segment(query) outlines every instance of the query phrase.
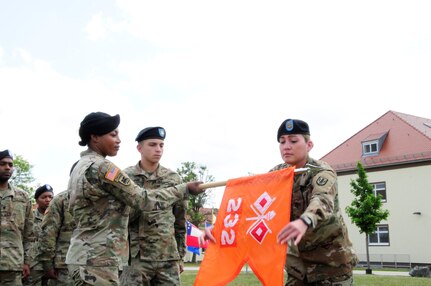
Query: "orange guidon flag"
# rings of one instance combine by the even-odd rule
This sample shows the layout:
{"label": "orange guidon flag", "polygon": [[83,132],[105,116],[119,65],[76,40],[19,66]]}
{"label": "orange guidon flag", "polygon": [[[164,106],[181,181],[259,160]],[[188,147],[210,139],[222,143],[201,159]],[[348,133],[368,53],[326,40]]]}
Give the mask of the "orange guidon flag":
{"label": "orange guidon flag", "polygon": [[281,245],[277,243],[277,233],[290,221],[290,207],[294,173],[294,167],[265,174],[228,180],[214,228],[213,234],[218,242],[210,243],[206,251],[194,284],[196,286],[226,285],[238,275],[245,263],[249,265],[263,285],[283,285],[284,269],[286,254],[286,244]]}

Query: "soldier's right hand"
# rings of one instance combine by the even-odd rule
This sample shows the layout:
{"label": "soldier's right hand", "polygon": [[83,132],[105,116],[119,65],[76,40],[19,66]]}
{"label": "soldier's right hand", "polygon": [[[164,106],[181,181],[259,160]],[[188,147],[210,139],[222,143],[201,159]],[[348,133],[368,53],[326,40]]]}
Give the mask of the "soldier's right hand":
{"label": "soldier's right hand", "polygon": [[45,272],[45,277],[51,279],[57,279],[57,273],[55,269],[51,268]]}
{"label": "soldier's right hand", "polygon": [[22,274],[23,278],[27,278],[30,274],[30,269],[29,265],[25,264],[23,264],[22,269]]}
{"label": "soldier's right hand", "polygon": [[205,191],[204,189],[200,189],[199,186],[204,182],[198,181],[194,182],[191,182],[187,183],[187,189],[189,194],[193,195],[197,195],[204,192]]}

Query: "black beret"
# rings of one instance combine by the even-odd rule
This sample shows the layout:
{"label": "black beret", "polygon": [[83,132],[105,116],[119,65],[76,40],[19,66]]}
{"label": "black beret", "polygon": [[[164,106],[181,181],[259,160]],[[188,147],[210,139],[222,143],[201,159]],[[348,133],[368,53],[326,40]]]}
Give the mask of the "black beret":
{"label": "black beret", "polygon": [[42,193],[47,192],[53,192],[53,188],[48,184],[44,184],[46,185],[41,186],[37,189],[36,190],[34,196],[35,199],[37,199]]}
{"label": "black beret", "polygon": [[0,152],[0,160],[6,157],[8,157],[12,159],[13,161],[13,155],[11,151],[7,149],[5,150]]}
{"label": "black beret", "polygon": [[147,127],[139,132],[135,140],[138,142],[142,141],[146,139],[160,139],[164,140],[166,136],[166,132],[164,128],[162,127]]}
{"label": "black beret", "polygon": [[118,114],[114,116],[109,116],[111,115],[101,112],[94,112],[87,115],[80,124],[79,135],[82,138],[78,145],[86,146],[90,140],[91,135],[103,135],[108,133],[116,129],[120,122],[120,117]]}
{"label": "black beret", "polygon": [[310,132],[309,127],[307,123],[301,120],[295,119],[286,119],[280,126],[278,130],[277,137],[277,141],[280,141],[279,140],[282,135],[297,134],[310,135]]}

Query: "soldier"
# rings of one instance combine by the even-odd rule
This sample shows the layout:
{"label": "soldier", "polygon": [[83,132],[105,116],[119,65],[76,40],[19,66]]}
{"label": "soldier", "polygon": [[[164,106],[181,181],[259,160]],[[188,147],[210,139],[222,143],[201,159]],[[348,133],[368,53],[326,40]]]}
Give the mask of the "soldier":
{"label": "soldier", "polygon": [[87,115],[82,121],[79,129],[80,141],[80,146],[88,146],[87,150],[81,153],[81,158],[71,174],[68,187],[70,194],[69,207],[76,224],[76,228],[73,232],[69,249],[66,256],[69,272],[75,285],[119,285],[119,274],[128,255],[127,231],[130,207],[140,210],[147,211],[152,211],[161,200],[171,204],[184,199],[189,193],[195,195],[204,192],[199,188],[200,182],[194,182],[160,190],[157,198],[149,198],[147,190],[139,187],[122,171],[105,157],[108,156],[115,156],[119,149],[120,141],[118,126],[120,122],[119,115],[111,116],[102,112],[94,112]]}
{"label": "soldier", "polygon": [[41,286],[47,286],[47,280],[44,276],[44,272],[41,264],[37,262],[36,257],[38,249],[38,243],[40,231],[40,226],[46,210],[53,197],[53,189],[48,183],[36,189],[34,196],[37,206],[33,211],[34,219],[34,224],[33,229],[36,239],[36,240],[32,245],[30,255],[32,262],[30,266],[30,276],[23,280],[23,285]]}
{"label": "soldier", "polygon": [[308,124],[302,120],[294,119],[287,119],[279,127],[277,137],[279,144],[280,153],[284,163],[273,167],[271,171],[279,170],[291,166],[298,168],[310,166],[311,170],[305,173],[295,175],[292,194],[290,222],[280,231],[277,238],[280,243],[289,243],[286,264],[286,269],[288,276],[286,285],[290,286],[309,285],[353,285],[352,270],[358,260],[349,239],[346,227],[339,208],[336,172],[325,162],[313,159],[308,155],[314,144],[310,139],[310,133]]}
{"label": "soldier", "polygon": [[49,278],[48,285],[51,286],[66,286],[70,285],[71,281],[68,274],[68,269],[65,261],[66,255],[70,242],[72,232],[75,227],[75,223],[68,209],[69,201],[69,191],[64,191],[54,196],[43,218],[40,228],[40,236],[38,242],[39,250],[37,259],[42,265],[45,272],[45,276]]}
{"label": "soldier", "polygon": [[8,182],[14,171],[13,156],[9,150],[5,150],[0,153],[0,285],[5,286],[9,286],[22,285],[22,278],[26,278],[30,273],[30,261],[29,250],[34,239],[33,228],[33,215],[31,202],[26,192],[11,185]]}
{"label": "soldier", "polygon": [[[183,270],[183,258],[186,252],[185,239],[185,212],[187,205],[187,200],[179,201],[173,204],[161,198],[152,211],[138,212],[138,218],[130,221],[129,228],[131,244],[131,269],[125,269],[121,276],[121,285],[127,286],[150,285],[181,285],[180,274]],[[177,173],[160,165],[159,162],[163,154],[166,133],[163,127],[147,127],[139,132],[135,140],[138,142],[137,149],[142,157],[136,165],[128,167],[124,171],[136,184],[148,190],[148,196],[156,198],[160,188],[172,187],[181,183],[182,179]]]}

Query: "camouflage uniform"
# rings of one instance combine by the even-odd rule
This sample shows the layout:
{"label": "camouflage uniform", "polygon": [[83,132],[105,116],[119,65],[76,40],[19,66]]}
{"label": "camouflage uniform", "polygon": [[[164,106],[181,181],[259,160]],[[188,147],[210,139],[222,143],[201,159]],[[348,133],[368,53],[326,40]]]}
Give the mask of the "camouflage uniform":
{"label": "camouflage uniform", "polygon": [[[336,173],[327,163],[309,158],[307,163],[320,167],[309,172],[295,175],[292,193],[291,212],[291,221],[296,220],[303,214],[311,218],[314,227],[309,228],[298,245],[289,244],[286,262],[286,270],[289,277],[286,285],[351,285],[352,270],[358,260],[348,236],[347,230],[339,208]],[[275,166],[271,171],[279,170],[288,167],[286,163]]]}
{"label": "camouflage uniform", "polygon": [[36,259],[39,238],[40,232],[40,228],[44,214],[40,213],[37,207],[33,211],[34,220],[33,231],[36,238],[35,242],[33,242],[31,247],[30,254],[31,261],[30,270],[30,276],[23,280],[23,285],[40,286],[47,286],[47,280],[43,279],[44,273],[42,266]]}
{"label": "camouflage uniform", "polygon": [[[125,269],[121,276],[121,285],[133,286],[136,285],[180,285],[179,268],[186,251],[185,240],[185,213],[187,200],[179,201],[173,204],[167,201],[160,200],[151,211],[137,213],[138,218],[134,219],[133,210],[131,216],[131,221],[129,225],[131,248],[131,269]],[[149,173],[143,170],[139,162],[134,166],[128,167],[124,171],[136,184],[148,190],[148,196],[157,198],[159,189],[177,185],[181,183],[182,179],[177,173],[160,165],[153,173]]]}
{"label": "camouflage uniform", "polygon": [[49,286],[63,286],[70,285],[71,281],[68,274],[68,269],[65,262],[66,256],[70,243],[72,232],[75,227],[75,223],[68,209],[69,201],[69,193],[65,191],[56,195],[50,203],[42,222],[39,241],[39,251],[37,259],[43,266],[45,272],[51,269],[56,269],[57,279],[50,279],[48,283]]}
{"label": "camouflage uniform", "polygon": [[119,285],[118,275],[129,253],[127,238],[127,230],[129,218],[130,207],[146,211],[153,210],[160,200],[171,204],[178,200],[184,199],[186,191],[186,183],[160,191],[157,200],[149,197],[146,190],[138,187],[129,177],[111,162],[92,150],[89,149],[81,153],[81,158],[72,173],[69,182],[70,197],[69,206],[71,212],[77,226],[72,235],[71,242],[66,258],[70,274],[75,285]]}
{"label": "camouflage uniform", "polygon": [[0,285],[21,285],[23,264],[30,265],[30,259],[29,252],[32,242],[34,241],[32,205],[27,193],[19,189],[8,184],[8,189],[0,191]]}

